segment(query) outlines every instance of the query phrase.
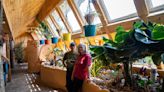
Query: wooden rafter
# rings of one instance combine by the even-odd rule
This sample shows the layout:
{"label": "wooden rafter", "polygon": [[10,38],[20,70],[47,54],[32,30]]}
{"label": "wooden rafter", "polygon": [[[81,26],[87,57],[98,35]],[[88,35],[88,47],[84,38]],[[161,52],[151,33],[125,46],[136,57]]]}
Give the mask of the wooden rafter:
{"label": "wooden rafter", "polygon": [[100,14],[99,18],[100,18],[101,21],[103,26],[106,26],[108,23],[107,17],[105,15],[105,13],[104,13],[102,8],[99,2],[99,0],[94,0],[93,4],[98,14]]}
{"label": "wooden rafter", "polygon": [[84,23],[84,21],[83,21],[81,16],[78,10],[77,9],[76,5],[75,4],[74,0],[68,0],[68,3],[73,12],[74,13],[77,20],[81,28],[82,29],[83,29]]}
{"label": "wooden rafter", "polygon": [[56,7],[56,10],[61,18],[66,27],[68,31],[68,32],[72,33],[72,30],[69,24],[64,15],[62,11],[59,7]]}

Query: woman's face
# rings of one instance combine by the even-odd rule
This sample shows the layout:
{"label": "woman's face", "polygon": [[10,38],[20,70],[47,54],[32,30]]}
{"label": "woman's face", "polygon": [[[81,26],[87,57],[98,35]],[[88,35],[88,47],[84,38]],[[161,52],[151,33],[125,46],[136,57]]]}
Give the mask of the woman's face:
{"label": "woman's face", "polygon": [[78,51],[79,53],[83,53],[84,51],[82,46],[81,45],[78,49]]}

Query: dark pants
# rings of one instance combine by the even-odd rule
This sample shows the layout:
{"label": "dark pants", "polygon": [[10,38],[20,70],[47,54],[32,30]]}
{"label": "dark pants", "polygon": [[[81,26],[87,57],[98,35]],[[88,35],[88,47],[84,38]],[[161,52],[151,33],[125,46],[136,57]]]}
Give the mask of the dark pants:
{"label": "dark pants", "polygon": [[80,79],[74,77],[74,82],[73,80],[74,87],[74,91],[72,92],[82,92],[82,88],[84,80],[80,80]]}
{"label": "dark pants", "polygon": [[73,92],[73,81],[71,79],[72,73],[72,69],[67,69],[66,76],[66,85],[68,92]]}

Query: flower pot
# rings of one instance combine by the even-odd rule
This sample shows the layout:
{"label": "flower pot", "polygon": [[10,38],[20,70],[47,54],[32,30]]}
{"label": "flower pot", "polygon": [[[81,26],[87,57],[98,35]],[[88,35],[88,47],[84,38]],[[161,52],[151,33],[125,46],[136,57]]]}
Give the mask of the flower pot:
{"label": "flower pot", "polygon": [[92,13],[90,14],[85,15],[85,18],[87,22],[90,26],[91,23],[92,25],[95,17],[95,14]]}
{"label": "flower pot", "polygon": [[40,45],[45,44],[45,40],[40,40]]}
{"label": "flower pot", "polygon": [[95,36],[96,34],[96,25],[86,25],[85,27],[84,25],[85,37]]}
{"label": "flower pot", "polygon": [[56,37],[52,37],[54,38],[51,38],[53,44],[56,44],[58,42],[58,38]]}
{"label": "flower pot", "polygon": [[51,44],[51,40],[45,40],[45,44]]}
{"label": "flower pot", "polygon": [[63,40],[66,41],[71,41],[71,33],[64,33],[63,36]]}

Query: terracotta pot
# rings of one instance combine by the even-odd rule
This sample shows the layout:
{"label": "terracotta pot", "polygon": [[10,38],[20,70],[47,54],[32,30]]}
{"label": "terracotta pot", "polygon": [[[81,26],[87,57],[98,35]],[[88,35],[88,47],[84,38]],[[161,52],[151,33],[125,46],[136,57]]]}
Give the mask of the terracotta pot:
{"label": "terracotta pot", "polygon": [[45,40],[45,44],[51,44],[51,40]]}

